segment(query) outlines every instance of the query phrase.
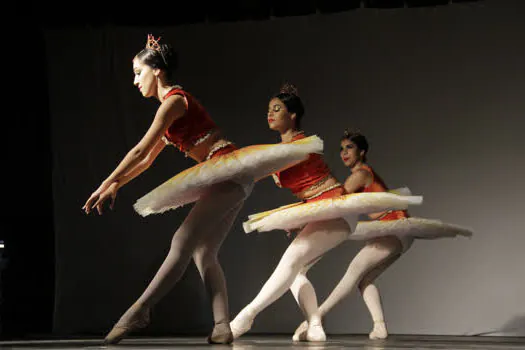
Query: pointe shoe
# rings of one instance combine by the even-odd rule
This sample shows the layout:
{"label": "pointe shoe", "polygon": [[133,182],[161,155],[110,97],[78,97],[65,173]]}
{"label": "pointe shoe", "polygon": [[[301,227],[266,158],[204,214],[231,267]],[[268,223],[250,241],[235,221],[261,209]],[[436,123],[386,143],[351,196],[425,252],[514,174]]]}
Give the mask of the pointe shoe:
{"label": "pointe shoe", "polygon": [[308,328],[306,332],[306,340],[310,342],[322,342],[326,341],[326,335],[323,328],[322,324],[319,322],[311,322],[308,324]]}
{"label": "pointe shoe", "polygon": [[210,344],[231,344],[234,339],[229,323],[219,323],[214,326],[211,334],[207,338],[207,342]]}
{"label": "pointe shoe", "polygon": [[375,321],[374,323],[374,327],[372,331],[369,335],[369,339],[373,340],[386,339],[388,336],[388,332],[386,327],[386,323],[383,321]]}
{"label": "pointe shoe", "polygon": [[253,325],[254,317],[248,314],[242,315],[242,311],[240,312],[234,320],[230,322],[230,326],[234,339],[236,339],[241,336],[245,333],[249,331]]}
{"label": "pointe shoe", "polygon": [[296,330],[293,335],[292,340],[295,342],[303,341],[307,341],[307,337],[306,336],[308,328],[308,323],[307,321],[303,321]]}
{"label": "pointe shoe", "polygon": [[[110,345],[118,343],[131,332],[144,328],[149,325],[150,321],[150,308],[140,308],[136,306],[132,306],[121,318],[107,335],[104,340],[104,345]],[[132,316],[126,319],[125,315],[129,312],[135,312]],[[136,311],[133,309],[138,309]]]}

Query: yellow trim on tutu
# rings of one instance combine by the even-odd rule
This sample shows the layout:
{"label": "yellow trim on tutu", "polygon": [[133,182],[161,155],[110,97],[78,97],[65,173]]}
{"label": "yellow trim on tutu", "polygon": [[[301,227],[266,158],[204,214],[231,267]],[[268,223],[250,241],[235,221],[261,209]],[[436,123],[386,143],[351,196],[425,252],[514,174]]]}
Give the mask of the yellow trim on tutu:
{"label": "yellow trim on tutu", "polygon": [[423,200],[423,196],[409,196],[386,192],[370,192],[366,193],[355,193],[316,201],[307,203],[298,203],[282,208],[278,208],[274,210],[252,215],[242,224],[246,234],[256,230],[260,232],[268,231],[276,229],[294,229],[302,226],[310,222],[326,220],[338,218],[344,218],[348,221],[357,221],[357,215],[384,211],[393,209],[396,210],[402,210],[406,209],[411,205],[420,205]]}
{"label": "yellow trim on tutu", "polygon": [[[274,209],[249,215],[248,218],[250,223],[257,221],[261,219],[279,211],[291,208],[296,206],[299,205],[306,204],[303,202],[298,202],[282,206]],[[404,188],[400,188],[388,191],[390,193],[391,193],[402,196],[410,196],[412,195],[410,191],[407,187],[402,187]],[[330,198],[328,199],[332,199],[334,198]]]}
{"label": "yellow trim on tutu", "polygon": [[254,182],[261,178],[265,177],[294,165],[308,158],[309,154],[316,153],[322,153],[323,147],[323,141],[315,135],[288,143],[269,144],[248,146],[203,162],[181,172],[165,182],[138,200],[134,205],[135,210],[142,216],[164,212],[198,200],[212,185],[227,181],[233,181],[243,185]]}

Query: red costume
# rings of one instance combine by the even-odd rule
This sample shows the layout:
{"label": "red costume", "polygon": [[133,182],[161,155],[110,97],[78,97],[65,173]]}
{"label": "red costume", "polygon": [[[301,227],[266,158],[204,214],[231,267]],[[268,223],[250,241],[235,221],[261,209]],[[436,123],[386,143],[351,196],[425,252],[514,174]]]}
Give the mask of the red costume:
{"label": "red costume", "polygon": [[[179,88],[174,88],[167,93],[164,97],[165,99],[173,95],[180,95],[184,97],[187,103],[187,109],[185,114],[181,117],[175,120],[166,131],[164,136],[167,141],[183,152],[187,152],[204,141],[218,128],[205,109],[191,94]],[[218,148],[210,151],[207,159],[209,159],[232,152],[237,149],[232,143],[222,145]]]}
{"label": "red costume", "polygon": [[[319,186],[324,182],[331,177],[331,173],[328,167],[319,154],[310,154],[308,159],[294,166],[274,174],[274,179],[278,186],[290,189],[294,195]],[[305,202],[309,202],[340,196],[344,194],[344,189],[341,184],[337,184],[337,186],[329,188],[320,194],[314,197],[305,199]],[[304,133],[300,133],[292,138],[292,142],[304,138],[305,138]]]}
{"label": "red costume", "polygon": [[[388,188],[383,180],[374,172],[372,168],[364,164],[360,169],[362,169],[368,172],[372,175],[372,183],[356,192],[387,192]],[[386,212],[375,220],[385,221],[396,220],[410,217],[409,216],[406,210],[394,210]]]}

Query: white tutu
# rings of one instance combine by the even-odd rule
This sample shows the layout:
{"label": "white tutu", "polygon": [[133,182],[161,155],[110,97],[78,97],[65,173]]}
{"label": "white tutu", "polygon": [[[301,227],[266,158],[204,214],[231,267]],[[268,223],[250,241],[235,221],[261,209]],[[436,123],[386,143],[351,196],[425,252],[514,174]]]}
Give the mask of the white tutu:
{"label": "white tutu", "polygon": [[413,217],[394,220],[382,221],[378,220],[372,221],[359,221],[354,232],[349,237],[350,240],[367,240],[379,237],[393,235],[398,237],[403,244],[403,252],[409,247],[413,239],[428,239],[451,238],[459,236],[472,237],[472,230],[458,225],[450,224],[437,220]]}
{"label": "white tutu", "polygon": [[135,210],[142,216],[164,212],[196,201],[211,185],[232,180],[246,186],[247,183],[252,184],[256,180],[282,170],[301,161],[306,160],[311,153],[322,153],[323,147],[323,142],[318,136],[311,136],[289,143],[283,143],[248,146],[203,162],[176,175],[141,198],[134,205]]}
{"label": "white tutu", "polygon": [[359,221],[355,230],[349,238],[352,240],[364,240],[389,235],[393,235],[401,237],[406,236],[410,236],[417,239],[435,239],[449,237],[464,236],[469,237],[473,235],[472,231],[468,228],[453,224],[446,223],[439,220],[412,217],[394,220],[382,221],[378,220],[372,221]]}
{"label": "white tutu", "polygon": [[246,233],[248,233],[256,230],[262,232],[278,229],[287,230],[291,230],[299,228],[310,222],[327,220],[338,218],[344,218],[353,230],[356,226],[358,215],[385,211],[393,209],[398,210],[407,209],[409,205],[417,205],[421,204],[423,200],[422,196],[401,195],[389,192],[369,192],[351,194],[305,203],[296,203],[269,211],[248,216],[249,220],[243,223],[243,227]]}

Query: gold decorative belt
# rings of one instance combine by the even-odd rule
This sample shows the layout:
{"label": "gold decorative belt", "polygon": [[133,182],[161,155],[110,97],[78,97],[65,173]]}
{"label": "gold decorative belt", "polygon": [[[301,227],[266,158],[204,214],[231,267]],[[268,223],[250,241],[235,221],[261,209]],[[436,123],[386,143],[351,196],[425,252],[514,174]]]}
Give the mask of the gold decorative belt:
{"label": "gold decorative belt", "polygon": [[320,187],[323,184],[329,179],[332,177],[330,174],[326,176],[319,181],[312,185],[308,188],[300,192],[307,192],[315,189]]}
{"label": "gold decorative belt", "polygon": [[206,158],[206,160],[208,160],[218,151],[228,146],[233,144],[232,142],[228,141],[226,141],[218,144],[211,148]]}
{"label": "gold decorative belt", "polygon": [[[192,143],[192,144],[191,148],[184,152],[186,158],[187,156],[188,158],[190,152],[192,148],[197,146],[205,141],[218,130],[216,129],[211,129],[205,134],[201,137]],[[182,145],[179,145],[174,143],[169,140],[164,136],[162,136],[162,140],[166,145],[170,145],[170,144],[176,147],[180,150],[182,150]]]}
{"label": "gold decorative belt", "polygon": [[318,197],[327,192],[333,189],[340,187],[342,187],[342,184],[338,183],[335,184],[325,189],[320,192],[308,197],[304,198],[303,200],[307,201]]}
{"label": "gold decorative belt", "polygon": [[378,217],[372,220],[380,220],[393,212],[395,211],[393,210],[389,210],[383,213]]}
{"label": "gold decorative belt", "polygon": [[193,143],[193,147],[194,147],[200,144],[209,138],[217,129],[212,129],[209,131],[204,135],[195,141]]}

